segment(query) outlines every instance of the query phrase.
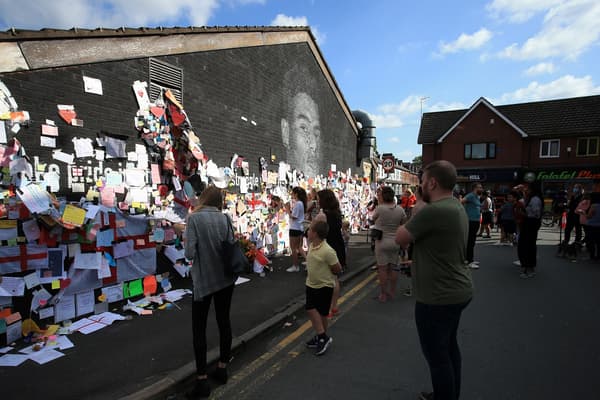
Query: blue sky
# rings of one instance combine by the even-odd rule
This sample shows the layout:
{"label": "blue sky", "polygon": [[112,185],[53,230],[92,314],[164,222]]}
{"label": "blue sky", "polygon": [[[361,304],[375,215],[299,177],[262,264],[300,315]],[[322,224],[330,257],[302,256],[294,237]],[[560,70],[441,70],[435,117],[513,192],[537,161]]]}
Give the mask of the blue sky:
{"label": "blue sky", "polygon": [[13,27],[27,29],[55,28],[142,27],[257,25],[309,25],[318,40],[319,46],[350,108],[363,110],[372,115],[376,128],[379,153],[391,152],[403,160],[411,160],[421,152],[417,139],[421,112],[468,108],[482,95],[495,105],[600,94],[600,2],[596,0],[465,0],[458,1],[344,0],[20,0],[16,9],[12,0],[0,0],[0,31]]}

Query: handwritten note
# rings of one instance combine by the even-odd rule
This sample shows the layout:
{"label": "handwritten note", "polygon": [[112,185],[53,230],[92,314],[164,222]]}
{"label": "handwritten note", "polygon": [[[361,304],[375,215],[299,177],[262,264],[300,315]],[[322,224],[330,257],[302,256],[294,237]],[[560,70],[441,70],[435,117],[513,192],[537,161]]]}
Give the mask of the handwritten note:
{"label": "handwritten note", "polygon": [[39,285],[40,283],[37,271],[24,276],[23,278],[25,282],[27,289],[30,289],[34,287]]}
{"label": "handwritten note", "polygon": [[23,296],[25,288],[25,283],[24,279],[19,277],[15,277],[3,276],[0,285],[0,296]]}
{"label": "handwritten note", "polygon": [[86,210],[76,206],[67,203],[63,212],[62,218],[64,222],[72,224],[77,226],[81,226],[84,223],[86,215]]}
{"label": "handwritten note", "polygon": [[113,250],[114,258],[117,259],[129,256],[133,254],[134,252],[134,244],[133,240],[127,240],[127,241],[115,243],[113,246]]}
{"label": "handwritten note", "polygon": [[16,191],[18,195],[28,209],[33,213],[42,213],[47,211],[50,207],[50,199],[48,193],[39,186],[33,183],[26,186],[23,186]]}
{"label": "handwritten note", "polygon": [[88,253],[82,253],[80,252],[75,255],[73,267],[79,269],[100,269],[101,263],[102,253],[98,252]]}
{"label": "handwritten note", "polygon": [[100,247],[107,247],[112,246],[112,242],[114,239],[114,229],[110,228],[108,229],[100,230],[97,234],[96,238],[97,246]]}
{"label": "handwritten note", "polygon": [[124,299],[123,292],[123,284],[121,283],[116,285],[104,287],[101,289],[102,293],[106,298],[106,302],[110,303],[119,301]]}
{"label": "handwritten note", "polygon": [[55,306],[54,316],[55,323],[57,323],[66,320],[75,318],[75,299],[73,295],[66,295],[61,297],[60,300]]}
{"label": "handwritten note", "polygon": [[94,293],[93,289],[88,291],[75,294],[76,304],[76,316],[79,316],[91,313],[93,313],[94,309]]}

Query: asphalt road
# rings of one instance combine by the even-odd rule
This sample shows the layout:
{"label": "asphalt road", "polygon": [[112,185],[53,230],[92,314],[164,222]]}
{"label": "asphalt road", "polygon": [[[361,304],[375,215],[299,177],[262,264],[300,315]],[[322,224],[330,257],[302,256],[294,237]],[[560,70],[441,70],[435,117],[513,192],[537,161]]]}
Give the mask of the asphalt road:
{"label": "asphalt road", "polygon": [[[462,399],[484,400],[553,399],[600,399],[600,344],[600,319],[598,309],[600,302],[600,264],[580,260],[576,262],[556,257],[557,231],[544,228],[538,242],[538,275],[531,279],[519,279],[519,269],[511,263],[516,259],[516,248],[494,245],[495,240],[478,240],[475,256],[481,263],[481,268],[473,272],[476,289],[474,300],[463,314],[459,335],[463,358],[463,382]],[[334,320],[329,332],[335,341],[325,356],[317,357],[303,345],[313,333],[307,326],[303,311],[289,321],[289,326],[278,327],[237,354],[230,367],[232,376],[229,383],[214,390],[212,399],[415,399],[419,391],[430,389],[429,372],[420,351],[413,315],[414,298],[401,296],[390,303],[381,304],[371,299],[376,293],[376,281],[371,271],[366,271],[351,284],[364,285],[349,293],[350,287],[346,288],[346,301],[342,306],[342,314]],[[188,384],[178,388],[178,393],[169,395],[168,399],[184,398],[182,393],[189,388]],[[401,280],[399,285],[406,285],[407,280]]]}

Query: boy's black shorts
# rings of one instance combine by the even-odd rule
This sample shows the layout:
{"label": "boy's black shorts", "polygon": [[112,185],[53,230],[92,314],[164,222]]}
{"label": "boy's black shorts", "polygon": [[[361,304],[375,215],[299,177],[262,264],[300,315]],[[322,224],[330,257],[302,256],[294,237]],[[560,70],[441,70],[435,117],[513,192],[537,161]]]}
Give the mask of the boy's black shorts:
{"label": "boy's black shorts", "polygon": [[303,231],[299,230],[290,229],[289,232],[289,236],[292,237],[301,237],[303,235]]}
{"label": "boy's black shorts", "polygon": [[316,309],[321,316],[327,316],[329,313],[333,291],[333,287],[325,287],[317,289],[306,286],[306,300],[305,309],[307,310]]}

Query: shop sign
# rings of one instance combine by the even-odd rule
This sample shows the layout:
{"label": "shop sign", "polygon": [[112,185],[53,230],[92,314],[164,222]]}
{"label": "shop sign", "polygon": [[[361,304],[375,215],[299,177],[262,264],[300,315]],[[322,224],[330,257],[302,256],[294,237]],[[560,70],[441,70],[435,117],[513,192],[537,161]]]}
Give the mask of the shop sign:
{"label": "shop sign", "polygon": [[562,180],[585,179],[593,179],[595,180],[600,179],[600,173],[594,172],[590,170],[565,170],[556,172],[552,171],[539,171],[537,174],[537,180]]}

